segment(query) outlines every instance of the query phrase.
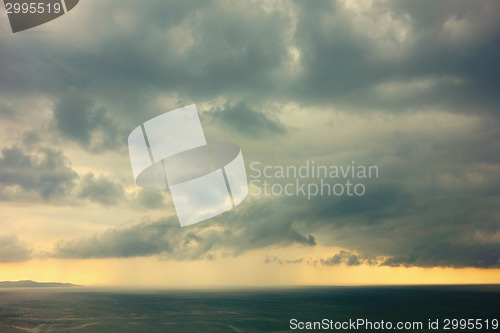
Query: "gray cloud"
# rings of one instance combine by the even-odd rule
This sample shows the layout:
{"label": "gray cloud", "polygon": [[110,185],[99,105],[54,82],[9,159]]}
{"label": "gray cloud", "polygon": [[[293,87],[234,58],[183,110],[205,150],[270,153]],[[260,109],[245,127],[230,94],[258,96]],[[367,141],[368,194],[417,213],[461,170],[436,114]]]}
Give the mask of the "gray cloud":
{"label": "gray cloud", "polygon": [[32,154],[24,152],[21,148],[15,147],[3,149],[0,159],[0,184],[4,186],[17,187],[27,191],[32,191],[38,194],[45,199],[49,199],[53,197],[62,196],[69,193],[73,187],[77,175],[68,164],[68,160],[60,152],[50,148],[40,148],[38,152]]}
{"label": "gray cloud", "polygon": [[195,260],[203,258],[212,258],[219,253],[236,256],[253,249],[264,248],[270,246],[288,246],[292,245],[311,246],[316,245],[314,236],[304,233],[288,221],[277,221],[277,223],[268,223],[272,217],[267,216],[268,213],[275,214],[267,207],[263,207],[265,211],[257,212],[253,209],[246,209],[237,214],[224,214],[216,219],[216,224],[203,223],[187,228],[180,228],[177,219],[173,217],[152,222],[144,222],[136,225],[120,228],[111,229],[104,233],[91,237],[60,242],[53,252],[51,256],[66,258],[126,257],[160,255],[166,258],[182,260]]}
{"label": "gray cloud", "polygon": [[120,229],[112,229],[104,233],[88,239],[77,239],[67,242],[62,242],[57,245],[55,252],[52,256],[63,258],[98,258],[123,257],[150,256],[154,254],[159,254],[172,251],[172,247],[169,242],[169,236],[173,237],[178,233],[177,226],[171,221],[164,220],[156,223],[145,223]]}
{"label": "gray cloud", "polygon": [[13,262],[22,262],[30,259],[31,255],[31,251],[26,244],[20,241],[17,236],[13,235],[5,235],[0,237],[0,262],[4,263]]}
{"label": "gray cloud", "polygon": [[270,257],[269,255],[265,260],[265,263],[277,263],[281,265],[286,264],[299,264],[304,262],[304,258],[294,259],[281,259],[275,256]]}
{"label": "gray cloud", "polygon": [[210,117],[214,120],[219,122],[223,125],[226,125],[234,131],[254,137],[259,137],[285,133],[285,127],[277,121],[271,119],[261,112],[252,109],[243,103],[239,103],[233,106],[227,105],[223,108],[214,109],[210,114]]}
{"label": "gray cloud", "polygon": [[113,205],[118,203],[122,201],[124,197],[124,191],[122,186],[114,181],[110,180],[103,176],[95,177],[93,173],[87,173],[82,179],[80,184],[80,188],[79,197],[87,199],[93,202],[96,202],[105,205]]}
{"label": "gray cloud", "polygon": [[269,256],[265,258],[265,263],[276,263],[281,265],[288,264],[297,264],[304,263],[310,265],[339,266],[338,265],[354,266],[358,266],[363,264],[370,265],[385,265],[384,257],[376,257],[369,255],[363,255],[349,251],[342,250],[330,257],[317,259],[309,258],[287,259],[283,259],[276,256]]}
{"label": "gray cloud", "polygon": [[149,190],[141,189],[138,194],[137,198],[142,206],[148,208],[152,209],[156,209],[160,208],[165,205],[164,201],[164,197],[162,192],[154,190]]}
{"label": "gray cloud", "polygon": [[[395,112],[436,106],[464,112],[495,111],[499,101],[496,91],[499,74],[496,64],[500,5],[495,0],[484,0],[476,2],[442,0],[413,3],[409,1],[376,2],[367,9],[362,5],[349,8],[339,1],[317,1],[313,3],[285,2],[275,10],[248,3],[232,3],[213,1],[192,1],[180,3],[173,1],[152,2],[146,5],[132,1],[120,2],[115,1],[90,3],[87,8],[93,11],[93,24],[83,33],[94,36],[91,42],[82,38],[94,52],[83,52],[78,43],[68,45],[57,38],[43,43],[35,39],[21,47],[2,40],[5,45],[0,75],[10,79],[2,84],[2,91],[29,92],[37,89],[59,95],[70,85],[82,92],[88,92],[128,113],[130,120],[146,119],[156,113],[150,103],[157,94],[176,93],[183,102],[204,100],[223,97],[233,101],[293,101],[307,105],[331,103],[351,109],[369,111],[374,109]],[[290,74],[291,48],[295,48],[300,56],[296,62],[297,71]],[[86,145],[90,139],[76,128],[76,133],[65,133]],[[51,49],[50,57],[38,51],[46,47]],[[127,20],[125,13],[133,13],[134,20]],[[93,126],[87,119],[86,127]]]}
{"label": "gray cloud", "polygon": [[480,110],[497,113],[499,100],[498,95],[492,92],[499,82],[498,68],[494,64],[499,55],[499,50],[495,46],[499,41],[498,18],[500,7],[498,2],[485,0],[474,3],[463,1],[424,1],[416,3],[409,1],[378,2],[369,8],[346,9],[341,2],[331,2],[301,3],[300,17],[296,34],[296,40],[302,52],[302,71],[298,80],[293,82],[302,99],[332,102],[354,110],[380,110],[396,112],[433,107],[447,108],[448,110],[474,113]]}
{"label": "gray cloud", "polygon": [[343,250],[329,258],[325,259],[320,259],[320,262],[322,265],[333,266],[344,264],[348,266],[357,266],[361,264],[361,262],[359,256],[355,254]]}
{"label": "gray cloud", "polygon": [[[50,44],[52,52],[50,57],[41,54],[31,57],[24,53],[23,57],[18,57],[19,49],[12,45],[6,45],[5,55],[2,59],[2,77],[11,77],[7,89],[25,90],[40,86],[44,91],[57,92],[63,87],[72,86],[81,91],[91,91],[100,97],[113,99],[134,114],[139,110],[144,111],[143,100],[137,95],[155,92],[175,92],[197,99],[222,95],[231,92],[239,94],[244,91],[254,96],[271,88],[275,70],[279,69],[287,55],[286,47],[283,37],[284,29],[283,20],[278,13],[265,11],[262,7],[246,3],[235,3],[222,6],[216,1],[192,1],[180,3],[173,1],[153,2],[144,7],[134,1],[122,2],[90,3],[94,16],[93,23],[86,32],[95,36],[98,31],[102,38],[94,39],[93,52],[83,52],[79,46],[70,47],[57,39]],[[31,63],[31,75],[27,72],[15,73],[4,67],[4,63],[11,65],[18,63]],[[123,22],[110,20],[109,13],[114,19],[125,11],[133,14],[135,20],[128,20],[127,34],[123,33]],[[29,47],[34,50],[48,46],[35,42]],[[41,74],[33,81],[29,81],[33,73]],[[124,94],[125,91],[134,92],[134,96]]]}
{"label": "gray cloud", "polygon": [[[252,140],[244,152],[246,161],[262,160],[271,146],[274,159],[283,164],[293,158],[320,159],[336,165],[341,154],[356,156],[356,160],[375,161],[383,174],[380,181],[372,184],[363,198],[292,198],[247,200],[241,208],[205,224],[180,230],[176,221],[164,220],[116,229],[88,238],[60,243],[54,255],[73,258],[116,257],[160,254],[178,259],[209,258],[216,250],[236,255],[249,250],[273,246],[313,246],[317,243],[351,249],[360,263],[371,255],[385,258],[384,266],[499,267],[500,229],[498,202],[500,152],[499,117],[499,1],[436,1],[384,1],[365,8],[361,5],[348,8],[340,1],[290,2],[264,7],[257,4],[208,1],[114,2],[88,2],[94,19],[65,34],[25,36],[25,42],[13,43],[11,36],[0,36],[1,49],[0,68],[2,99],[37,93],[54,104],[54,123],[59,135],[94,153],[123,146],[128,130],[161,112],[157,108],[171,109],[194,102],[226,106],[206,113],[217,127],[228,127]],[[38,158],[17,148],[5,151],[0,163],[0,181],[4,186],[19,187],[47,198],[67,193],[75,176],[59,154]],[[362,117],[369,125],[360,124],[343,144],[333,145],[340,139],[334,131],[319,131],[309,138],[288,130],[271,116],[281,119],[280,103],[291,103],[306,114],[311,109],[339,110]],[[371,131],[372,118],[383,122],[402,114],[431,114],[451,116],[444,126],[432,127],[435,119],[428,118],[418,124],[397,124],[364,141],[358,138]],[[107,204],[120,189],[104,179],[92,177],[82,184],[89,187],[84,197]],[[139,192],[138,201],[150,209],[161,206],[161,197],[151,192]],[[12,120],[24,109],[11,102],[0,104],[0,117]],[[44,136],[26,136],[26,146]],[[324,262],[350,261],[335,255]]]}
{"label": "gray cloud", "polygon": [[[188,260],[212,257],[218,252],[237,256],[250,250],[275,246],[314,246],[318,243],[330,246],[338,246],[351,249],[320,260],[317,264],[330,265],[342,264],[351,265],[367,264],[376,265],[433,267],[497,267],[500,259],[498,234],[500,233],[495,202],[496,192],[479,196],[474,194],[476,190],[468,189],[472,195],[434,193],[424,197],[417,197],[415,191],[400,184],[387,185],[373,183],[368,189],[370,194],[365,197],[316,197],[308,201],[305,197],[261,198],[249,198],[239,207],[208,222],[181,229],[175,217],[125,228],[113,229],[88,239],[72,240],[60,243],[53,255],[58,257],[85,258],[104,256],[118,257],[127,256],[160,255],[173,259]],[[122,251],[123,247],[127,249],[126,256]]]}
{"label": "gray cloud", "polygon": [[[324,202],[310,208],[320,210],[322,236],[318,240],[327,244],[354,249],[362,253],[367,253],[375,257],[386,257],[380,264],[393,266],[446,267],[497,267],[500,259],[499,240],[500,229],[497,217],[498,211],[494,203],[498,194],[494,192],[487,196],[486,193],[465,195],[459,193],[433,194],[415,190],[415,197],[410,201],[397,201],[397,193],[381,199],[380,203],[381,207],[372,211],[369,202],[360,206],[352,205],[348,208],[336,210],[336,205],[324,205]],[[332,263],[343,258],[333,256],[331,259]],[[371,210],[362,210],[369,206]],[[315,216],[309,219],[316,220]]]}
{"label": "gray cloud", "polygon": [[93,151],[99,151],[116,148],[123,141],[113,121],[109,118],[105,109],[101,107],[96,107],[91,99],[77,92],[76,89],[71,89],[64,94],[54,111],[54,116],[57,127],[63,136],[76,142],[86,149]]}

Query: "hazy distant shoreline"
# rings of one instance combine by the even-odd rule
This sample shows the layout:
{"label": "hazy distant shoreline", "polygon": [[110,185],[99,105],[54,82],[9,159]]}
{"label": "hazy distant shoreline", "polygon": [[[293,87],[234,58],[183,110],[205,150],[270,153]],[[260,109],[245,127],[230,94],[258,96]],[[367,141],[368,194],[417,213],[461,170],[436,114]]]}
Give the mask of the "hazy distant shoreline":
{"label": "hazy distant shoreline", "polygon": [[49,282],[47,283],[37,282],[29,280],[23,280],[19,281],[1,281],[0,284],[0,288],[37,288],[42,287],[46,288],[69,287],[79,287],[81,286],[69,283]]}

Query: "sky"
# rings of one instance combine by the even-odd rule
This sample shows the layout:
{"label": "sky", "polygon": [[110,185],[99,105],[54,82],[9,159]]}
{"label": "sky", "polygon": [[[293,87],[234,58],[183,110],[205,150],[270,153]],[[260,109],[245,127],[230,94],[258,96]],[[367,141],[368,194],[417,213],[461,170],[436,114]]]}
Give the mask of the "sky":
{"label": "sky", "polygon": [[[110,1],[84,0],[69,13],[39,27],[13,34],[5,14],[0,15],[0,280],[62,281],[86,285],[192,287],[203,286],[263,286],[500,283],[500,54],[500,2],[496,1],[231,1]],[[378,177],[359,180],[366,188],[364,195],[318,195],[313,197],[257,194],[254,186],[240,206],[209,220],[181,229],[169,191],[142,190],[133,180],[126,139],[133,129],[156,115],[195,103],[208,141],[235,142],[241,147],[249,180],[257,178],[253,166],[301,166],[308,162],[327,166],[372,165],[378,168]],[[291,179],[270,179],[277,184],[284,184]],[[308,184],[316,179],[301,179]]]}

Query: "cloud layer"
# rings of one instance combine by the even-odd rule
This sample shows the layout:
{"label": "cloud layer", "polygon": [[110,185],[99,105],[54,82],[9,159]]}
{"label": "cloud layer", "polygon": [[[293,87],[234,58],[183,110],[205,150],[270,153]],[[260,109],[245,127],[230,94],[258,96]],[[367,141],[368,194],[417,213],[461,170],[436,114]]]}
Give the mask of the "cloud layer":
{"label": "cloud layer", "polygon": [[31,258],[31,251],[26,244],[19,240],[17,236],[13,235],[2,235],[0,238],[0,263],[19,262],[25,261]]}
{"label": "cloud layer", "polygon": [[[51,29],[51,34],[0,35],[0,119],[4,120],[0,161],[0,198],[5,201],[24,201],[45,205],[69,196],[76,212],[95,202],[102,205],[109,230],[98,229],[63,239],[49,255],[61,258],[96,258],[158,255],[179,260],[209,259],[263,248],[333,246],[346,249],[330,257],[313,259],[322,265],[365,264],[429,267],[498,267],[500,263],[500,131],[500,98],[498,92],[500,76],[500,5],[498,1],[325,1],[303,2],[151,1],[146,3],[131,1],[87,1],[63,18],[39,29]],[[198,106],[206,133],[213,139],[240,143],[247,163],[293,165],[313,160],[325,164],[376,164],[380,170],[380,179],[368,182],[364,197],[319,197],[308,200],[302,197],[260,197],[247,199],[241,207],[209,222],[180,230],[169,197],[163,193],[141,191],[134,186],[127,158],[126,137],[135,126],[167,110],[194,103]],[[13,237],[0,241],[0,257],[24,260],[29,256]],[[133,212],[133,218],[123,219],[116,210]]]}

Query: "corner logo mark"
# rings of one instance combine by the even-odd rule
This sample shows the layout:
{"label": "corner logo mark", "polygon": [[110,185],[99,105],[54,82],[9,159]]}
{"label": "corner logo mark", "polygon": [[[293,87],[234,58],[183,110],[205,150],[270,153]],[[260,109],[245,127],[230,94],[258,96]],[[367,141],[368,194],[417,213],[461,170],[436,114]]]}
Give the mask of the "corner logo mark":
{"label": "corner logo mark", "polygon": [[129,154],[133,173],[136,184],[144,188],[161,189],[169,188],[181,226],[187,226],[216,216],[236,206],[244,200],[248,193],[247,177],[241,150],[235,143],[207,143],[195,105],[194,104],[165,113],[147,121],[133,130],[128,137]]}
{"label": "corner logo mark", "polygon": [[79,0],[9,0],[4,0],[5,7],[13,33],[14,33],[32,28],[48,22],[61,16],[73,9],[79,2]]}

